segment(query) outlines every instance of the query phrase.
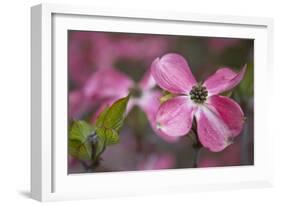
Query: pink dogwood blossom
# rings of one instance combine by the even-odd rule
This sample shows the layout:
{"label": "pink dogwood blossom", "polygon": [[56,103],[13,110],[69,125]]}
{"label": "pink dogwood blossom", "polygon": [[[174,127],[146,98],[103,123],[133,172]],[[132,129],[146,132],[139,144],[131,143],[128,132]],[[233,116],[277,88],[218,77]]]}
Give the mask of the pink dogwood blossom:
{"label": "pink dogwood blossom", "polygon": [[149,122],[153,130],[157,132],[158,135],[162,135],[163,139],[167,136],[160,131],[156,129],[156,113],[160,105],[161,92],[155,89],[156,83],[151,75],[150,71],[146,72],[140,82],[136,83],[133,80],[123,73],[115,69],[108,69],[106,70],[100,70],[95,73],[90,77],[83,90],[86,97],[88,99],[92,98],[96,100],[100,100],[102,102],[100,107],[96,113],[93,117],[94,122],[99,112],[103,110],[105,106],[110,105],[118,99],[128,95],[131,92],[131,96],[127,108],[127,114],[134,106],[138,106],[145,112]]}
{"label": "pink dogwood blossom", "polygon": [[222,68],[218,70],[212,75],[207,78],[203,83],[198,83],[195,79],[186,60],[180,55],[172,53],[164,55],[162,58],[155,59],[151,66],[151,72],[157,84],[163,89],[168,91],[175,96],[168,100],[161,105],[156,115],[157,127],[161,132],[169,136],[171,140],[175,141],[181,136],[186,135],[192,127],[193,119],[196,118],[198,137],[202,145],[212,151],[221,151],[231,143],[234,137],[238,136],[243,129],[244,119],[244,114],[238,103],[227,97],[219,95],[219,94],[232,89],[242,80],[246,70],[246,66],[238,73],[228,68]]}

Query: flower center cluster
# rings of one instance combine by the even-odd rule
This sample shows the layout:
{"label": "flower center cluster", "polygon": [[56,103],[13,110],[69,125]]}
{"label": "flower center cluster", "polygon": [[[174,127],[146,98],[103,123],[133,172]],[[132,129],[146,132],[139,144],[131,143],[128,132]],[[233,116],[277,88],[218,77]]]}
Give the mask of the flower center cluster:
{"label": "flower center cluster", "polygon": [[208,92],[206,88],[207,87],[205,87],[200,84],[197,85],[192,87],[192,88],[189,94],[191,99],[192,100],[196,103],[201,104],[205,102],[207,98],[208,94]]}

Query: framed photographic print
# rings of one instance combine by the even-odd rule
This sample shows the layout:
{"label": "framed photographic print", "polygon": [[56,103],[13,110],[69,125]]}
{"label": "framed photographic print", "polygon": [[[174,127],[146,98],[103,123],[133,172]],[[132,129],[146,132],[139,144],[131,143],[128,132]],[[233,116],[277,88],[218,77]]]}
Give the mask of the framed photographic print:
{"label": "framed photographic print", "polygon": [[162,13],[142,11],[126,11],[96,8],[44,4],[32,7],[32,29],[31,33],[32,47],[32,112],[31,193],[33,198],[42,201],[118,196],[123,195],[205,190],[267,186],[272,186],[272,145],[273,137],[268,119],[271,112],[272,66],[272,20],[265,18],[200,15],[180,13]]}

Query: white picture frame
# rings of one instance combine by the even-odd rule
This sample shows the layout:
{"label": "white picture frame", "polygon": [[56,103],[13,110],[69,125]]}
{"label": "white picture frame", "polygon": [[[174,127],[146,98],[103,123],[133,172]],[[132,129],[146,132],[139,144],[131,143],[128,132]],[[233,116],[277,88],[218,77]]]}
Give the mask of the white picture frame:
{"label": "white picture frame", "polygon": [[[274,135],[269,122],[269,118],[273,111],[269,109],[272,105],[270,91],[273,86],[271,80],[273,76],[272,54],[273,24],[272,19],[267,18],[209,15],[182,13],[163,13],[147,11],[117,10],[106,8],[97,8],[50,4],[41,4],[31,8],[32,74],[32,101],[31,158],[31,197],[37,200],[44,201],[78,199],[127,195],[197,191],[219,189],[223,190],[228,189],[252,187],[267,187],[273,185],[273,143]],[[111,31],[142,33],[177,34],[247,38],[255,39],[254,57],[255,69],[255,155],[255,161],[253,166],[195,169],[183,169],[135,172],[124,172],[70,175],[67,174],[67,127],[65,123],[67,115],[67,84],[66,62],[67,54],[66,50],[67,44],[65,40],[67,29],[75,29],[86,30]],[[266,99],[261,96],[266,92],[269,94]],[[266,83],[267,87],[261,86]]]}

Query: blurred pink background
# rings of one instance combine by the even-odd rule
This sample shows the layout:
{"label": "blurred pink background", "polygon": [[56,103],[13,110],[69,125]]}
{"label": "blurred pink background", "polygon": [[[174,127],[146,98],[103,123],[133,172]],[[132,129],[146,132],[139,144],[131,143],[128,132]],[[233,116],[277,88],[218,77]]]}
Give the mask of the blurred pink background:
{"label": "blurred pink background", "polygon": [[[177,142],[173,143],[166,141],[165,136],[157,132],[153,126],[154,116],[160,104],[159,99],[163,92],[154,84],[149,75],[149,68],[154,59],[168,53],[175,52],[180,54],[186,58],[197,79],[202,80],[222,66],[226,66],[238,70],[247,63],[249,68],[243,82],[231,92],[232,98],[240,104],[247,117],[247,120],[242,133],[233,144],[221,152],[214,153],[202,148],[197,159],[197,167],[229,166],[252,165],[254,160],[253,154],[254,150],[253,145],[254,140],[253,121],[253,109],[254,105],[253,98],[253,48],[254,44],[253,40],[206,37],[178,36],[98,32],[78,31],[68,31],[68,67],[69,79],[68,83],[69,95],[68,101],[69,121],[82,119],[90,122],[94,122],[98,112],[106,106],[119,98],[126,96],[130,92],[132,97],[129,103],[126,120],[120,134],[121,139],[119,144],[108,147],[102,156],[102,162],[96,172],[164,169],[185,168],[194,167],[194,157],[195,153],[191,140],[187,137],[180,138]],[[79,160],[69,156],[68,173],[76,173],[87,172]]]}

